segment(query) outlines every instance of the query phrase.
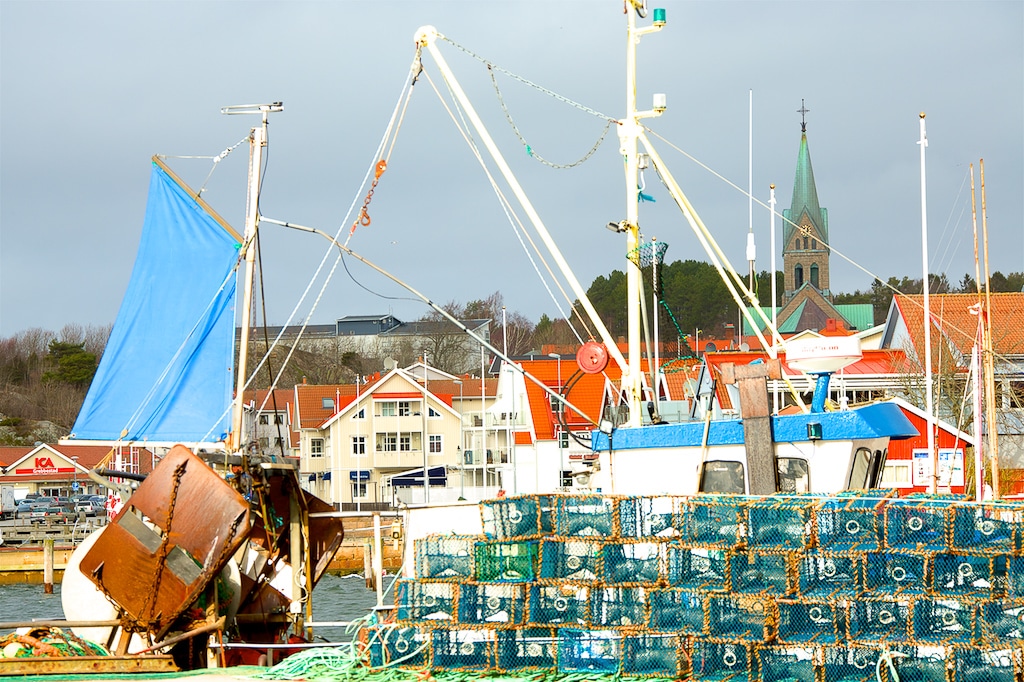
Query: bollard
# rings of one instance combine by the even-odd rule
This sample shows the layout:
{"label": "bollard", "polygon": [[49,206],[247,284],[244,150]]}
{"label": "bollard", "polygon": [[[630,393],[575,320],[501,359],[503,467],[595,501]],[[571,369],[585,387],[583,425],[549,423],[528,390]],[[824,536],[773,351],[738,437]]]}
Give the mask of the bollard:
{"label": "bollard", "polygon": [[53,594],[54,570],[54,539],[49,537],[43,540],[44,585],[44,594]]}

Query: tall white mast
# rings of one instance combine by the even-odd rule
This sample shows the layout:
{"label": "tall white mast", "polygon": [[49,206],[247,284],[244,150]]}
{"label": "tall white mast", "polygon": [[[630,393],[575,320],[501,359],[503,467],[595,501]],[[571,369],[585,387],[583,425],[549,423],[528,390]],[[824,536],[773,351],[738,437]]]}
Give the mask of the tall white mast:
{"label": "tall white mast", "polygon": [[932,494],[936,492],[938,473],[938,454],[935,448],[934,417],[932,392],[933,388],[931,346],[931,330],[930,311],[927,224],[926,189],[925,161],[927,142],[925,123],[925,112],[919,114],[920,128],[920,155],[921,201],[922,254],[923,272],[923,310],[925,357],[925,392],[927,436],[927,444],[932,467],[932,478],[929,489]]}
{"label": "tall white mast", "polygon": [[246,264],[243,287],[243,300],[238,362],[236,369],[236,387],[232,410],[232,429],[228,441],[229,451],[243,448],[242,433],[243,394],[247,376],[247,353],[249,341],[255,258],[255,239],[259,222],[258,207],[263,149],[267,144],[268,113],[284,111],[281,102],[271,104],[253,105],[235,105],[222,108],[221,114],[260,114],[262,120],[261,125],[252,129],[250,135],[250,153],[246,217],[242,248]]}
{"label": "tall white mast", "polygon": [[641,128],[640,119],[660,115],[666,108],[664,95],[655,95],[653,111],[636,111],[636,48],[642,35],[660,30],[665,25],[665,12],[661,9],[654,9],[654,22],[650,27],[636,28],[637,12],[646,17],[646,4],[644,0],[627,0],[626,11],[628,21],[626,65],[626,117],[619,121],[620,152],[625,160],[626,218],[619,226],[626,234],[627,310],[628,368],[621,379],[629,410],[628,427],[639,427],[642,423],[641,330],[640,317],[640,286],[638,204],[639,169],[638,144]]}

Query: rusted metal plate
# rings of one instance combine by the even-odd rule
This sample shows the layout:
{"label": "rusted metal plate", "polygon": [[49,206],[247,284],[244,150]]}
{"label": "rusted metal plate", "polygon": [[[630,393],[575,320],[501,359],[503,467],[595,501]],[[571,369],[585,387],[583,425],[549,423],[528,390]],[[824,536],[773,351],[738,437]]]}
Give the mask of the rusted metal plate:
{"label": "rusted metal plate", "polygon": [[174,447],[141,484],[115,519],[107,525],[81,563],[81,572],[113,599],[131,618],[148,625],[150,631],[162,637],[181,613],[190,605],[221,570],[249,533],[249,504],[215,472],[188,449],[180,445]]}
{"label": "rusted metal plate", "polygon": [[170,655],[153,655],[151,656],[130,656],[126,657],[106,656],[61,657],[57,658],[10,658],[0,659],[0,676],[95,674],[150,673],[180,672]]}

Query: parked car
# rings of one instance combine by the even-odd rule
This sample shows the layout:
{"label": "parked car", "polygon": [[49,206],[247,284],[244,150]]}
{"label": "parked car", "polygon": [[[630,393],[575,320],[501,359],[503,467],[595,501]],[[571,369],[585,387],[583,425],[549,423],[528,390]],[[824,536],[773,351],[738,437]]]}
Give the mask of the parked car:
{"label": "parked car", "polygon": [[67,510],[61,507],[52,506],[50,507],[37,507],[32,510],[30,517],[30,523],[43,523],[47,521],[54,522],[67,522],[69,515]]}
{"label": "parked car", "polygon": [[75,513],[83,513],[87,516],[96,516],[104,512],[105,508],[102,504],[94,500],[79,500],[76,504],[74,509]]}
{"label": "parked car", "polygon": [[38,496],[31,499],[26,499],[31,505],[38,507],[47,507],[55,505],[55,499],[51,497]]}
{"label": "parked car", "polygon": [[29,501],[23,501],[16,506],[15,517],[17,519],[29,518],[32,511],[37,507]]}

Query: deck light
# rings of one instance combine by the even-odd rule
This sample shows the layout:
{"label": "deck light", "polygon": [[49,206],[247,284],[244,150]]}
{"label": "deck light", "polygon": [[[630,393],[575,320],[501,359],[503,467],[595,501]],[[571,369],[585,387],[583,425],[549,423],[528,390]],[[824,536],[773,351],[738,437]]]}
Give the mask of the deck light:
{"label": "deck light", "polygon": [[666,21],[666,10],[663,8],[655,8],[653,11],[653,25],[660,27],[665,25]]}

